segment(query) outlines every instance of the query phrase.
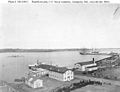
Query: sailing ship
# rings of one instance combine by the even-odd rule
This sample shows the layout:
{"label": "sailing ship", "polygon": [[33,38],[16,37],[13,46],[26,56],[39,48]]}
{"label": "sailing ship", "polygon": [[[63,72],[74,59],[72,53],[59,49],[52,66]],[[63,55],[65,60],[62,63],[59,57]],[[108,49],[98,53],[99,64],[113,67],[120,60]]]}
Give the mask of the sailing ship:
{"label": "sailing ship", "polygon": [[96,49],[89,50],[87,49],[82,49],[82,51],[78,53],[80,53],[80,55],[116,55],[119,54],[114,52],[106,53],[101,53]]}

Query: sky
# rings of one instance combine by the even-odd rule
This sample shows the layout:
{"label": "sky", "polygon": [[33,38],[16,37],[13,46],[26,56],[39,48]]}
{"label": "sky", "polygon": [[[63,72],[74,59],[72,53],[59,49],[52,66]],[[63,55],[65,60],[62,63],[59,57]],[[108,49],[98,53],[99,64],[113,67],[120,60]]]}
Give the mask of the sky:
{"label": "sky", "polygon": [[115,10],[120,6],[119,4],[98,4],[100,5],[94,4],[3,4],[1,8],[0,15],[0,48],[20,48],[31,49],[29,48],[36,49],[54,49],[75,48],[120,48],[120,10],[119,8],[115,14]]}

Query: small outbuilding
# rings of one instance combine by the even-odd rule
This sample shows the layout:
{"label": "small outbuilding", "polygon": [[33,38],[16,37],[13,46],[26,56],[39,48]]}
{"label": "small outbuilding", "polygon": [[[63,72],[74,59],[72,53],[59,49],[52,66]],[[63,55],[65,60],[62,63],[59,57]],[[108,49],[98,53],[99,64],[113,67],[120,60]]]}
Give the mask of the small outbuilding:
{"label": "small outbuilding", "polygon": [[25,83],[29,86],[33,88],[39,88],[43,87],[43,80],[42,80],[37,77],[32,77],[34,76],[30,77],[27,78]]}

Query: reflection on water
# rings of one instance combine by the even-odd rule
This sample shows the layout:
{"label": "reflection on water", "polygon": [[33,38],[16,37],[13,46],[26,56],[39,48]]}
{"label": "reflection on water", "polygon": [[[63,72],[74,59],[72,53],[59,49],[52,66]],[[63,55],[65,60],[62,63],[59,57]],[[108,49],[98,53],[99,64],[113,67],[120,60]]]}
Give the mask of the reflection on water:
{"label": "reflection on water", "polygon": [[[80,55],[78,51],[65,51],[61,52],[49,52],[33,53],[0,53],[0,76],[1,74],[0,79],[1,79],[5,80],[9,82],[14,82],[12,81],[16,78],[19,78],[23,76],[25,76],[25,75],[28,71],[28,65],[37,62],[38,59],[41,62],[47,63],[55,65],[64,66],[70,67],[71,66],[75,63],[78,62],[82,62],[90,60],[92,60],[93,56],[94,57],[96,61],[97,60],[107,57],[108,56],[96,55]],[[8,57],[10,56],[23,56],[21,57]]]}

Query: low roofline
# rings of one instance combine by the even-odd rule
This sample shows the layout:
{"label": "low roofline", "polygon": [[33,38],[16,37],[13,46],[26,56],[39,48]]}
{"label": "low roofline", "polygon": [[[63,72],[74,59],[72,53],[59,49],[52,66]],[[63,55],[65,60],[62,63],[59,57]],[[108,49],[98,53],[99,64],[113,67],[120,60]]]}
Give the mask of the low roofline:
{"label": "low roofline", "polygon": [[42,64],[38,66],[36,66],[36,68],[40,68],[44,69],[55,72],[60,73],[64,73],[69,70],[71,70],[72,72],[72,70],[65,67],[59,67],[50,65]]}
{"label": "low roofline", "polygon": [[74,64],[86,65],[93,64],[96,62],[94,61],[89,61],[85,62],[79,62]]}

